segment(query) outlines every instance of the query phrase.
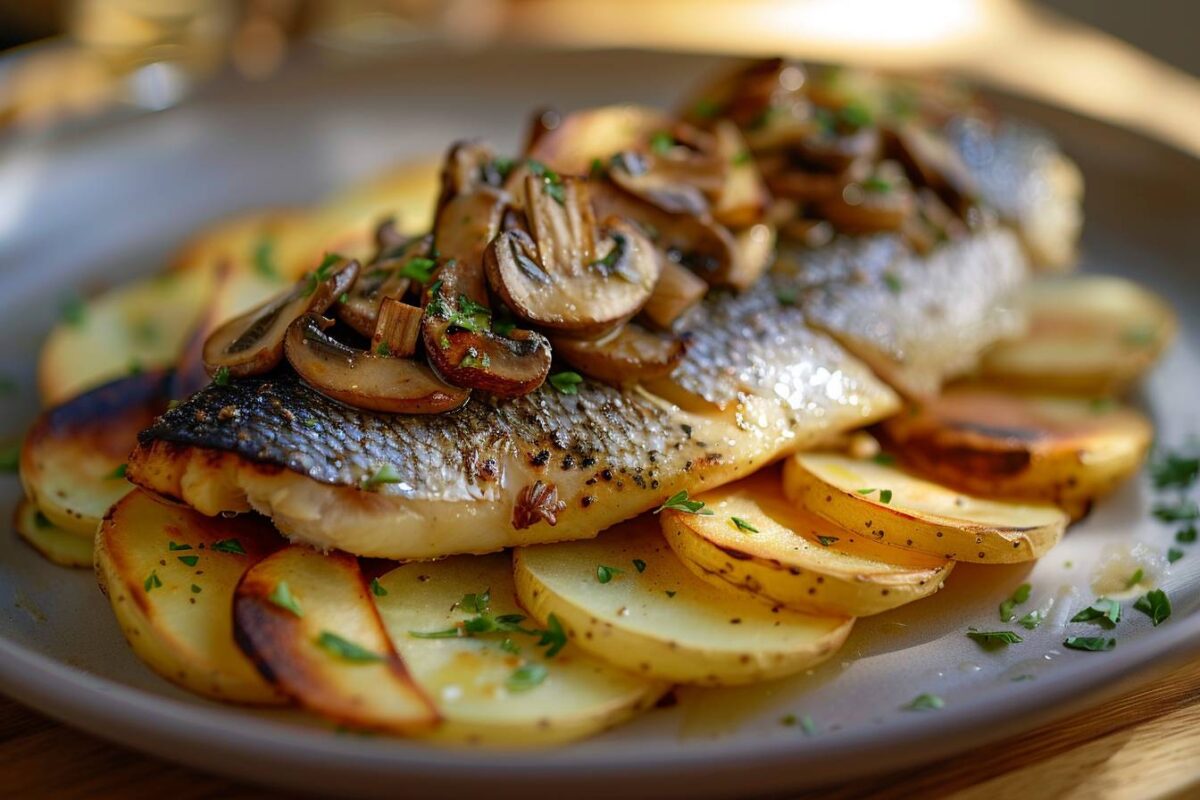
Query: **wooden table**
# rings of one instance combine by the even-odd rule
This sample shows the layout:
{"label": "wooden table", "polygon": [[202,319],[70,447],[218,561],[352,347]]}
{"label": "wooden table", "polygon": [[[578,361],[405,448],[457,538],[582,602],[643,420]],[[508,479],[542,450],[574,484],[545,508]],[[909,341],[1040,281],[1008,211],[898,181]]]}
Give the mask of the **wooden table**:
{"label": "wooden table", "polygon": [[[869,796],[873,798],[947,797],[985,800],[1034,800],[1038,798],[1105,800],[1169,797],[1200,797],[1200,663],[1192,664],[1149,686],[1098,708],[1024,735],[944,761],[903,772],[806,793],[799,797],[826,800]],[[59,724],[5,698],[0,698],[0,798],[99,798],[191,800],[195,798],[273,798],[286,796],[182,767],[118,747]]]}

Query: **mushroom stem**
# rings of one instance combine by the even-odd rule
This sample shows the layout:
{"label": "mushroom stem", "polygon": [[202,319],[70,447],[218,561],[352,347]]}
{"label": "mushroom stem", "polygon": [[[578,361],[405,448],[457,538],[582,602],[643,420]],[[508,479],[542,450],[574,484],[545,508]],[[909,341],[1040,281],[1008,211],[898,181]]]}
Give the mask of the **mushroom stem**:
{"label": "mushroom stem", "polygon": [[664,260],[662,272],[652,294],[642,310],[643,314],[656,325],[665,329],[670,328],[681,315],[700,301],[707,294],[708,286],[705,281],[690,270],[672,260]]}
{"label": "mushroom stem", "polygon": [[384,299],[381,304],[378,322],[372,339],[373,351],[380,355],[389,355],[393,357],[408,358],[415,354],[420,334],[423,310],[391,297]]}

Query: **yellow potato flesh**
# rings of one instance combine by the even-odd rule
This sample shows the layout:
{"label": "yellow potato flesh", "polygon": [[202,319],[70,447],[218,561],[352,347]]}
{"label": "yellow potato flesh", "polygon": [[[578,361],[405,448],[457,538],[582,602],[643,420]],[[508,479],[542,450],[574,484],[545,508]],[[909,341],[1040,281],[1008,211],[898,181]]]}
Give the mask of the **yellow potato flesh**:
{"label": "yellow potato flesh", "polygon": [[889,545],[911,549],[954,560],[987,563],[1010,563],[1036,559],[1060,540],[1068,520],[1066,513],[1050,505],[994,501],[967,495],[917,477],[889,465],[832,454],[808,453],[794,455],[784,463],[784,490],[789,499],[844,528]]}
{"label": "yellow potato flesh", "polygon": [[[796,673],[826,659],[840,647],[852,627],[852,618],[808,615],[786,609],[776,610],[734,591],[721,591],[697,577],[671,552],[652,518],[642,517],[614,528],[591,540],[518,549],[513,557],[519,601],[543,626],[551,613],[557,616],[575,644],[604,661],[645,676],[682,683],[725,685],[751,682]],[[621,570],[603,584],[597,573],[600,566]]]}
{"label": "yellow potato flesh", "polygon": [[[507,554],[453,558],[431,563],[412,563],[393,570],[380,579],[374,600],[387,630],[413,678],[434,702],[443,721],[430,737],[440,742],[513,746],[543,745],[574,740],[612,726],[651,706],[669,687],[665,683],[648,680],[613,668],[570,645],[550,659],[544,657],[547,647],[538,647],[538,636],[515,632],[452,638],[419,638],[412,634],[453,630],[478,612],[460,606],[464,595],[489,593],[488,615],[524,614],[516,601],[511,557]],[[521,675],[545,669],[545,677],[531,686],[521,681]],[[531,630],[537,624],[529,619],[521,626]]]}
{"label": "yellow potato flesh", "polygon": [[39,511],[35,505],[27,500],[21,500],[14,513],[13,523],[17,534],[46,559],[60,566],[75,568],[90,568],[93,563],[93,545],[91,537],[85,537],[58,527]]}
{"label": "yellow potato flesh", "polygon": [[777,470],[765,470],[750,478],[700,496],[712,516],[667,510],[660,514],[665,537],[678,556],[700,577],[722,588],[733,587],[772,606],[781,605],[809,612],[855,617],[876,614],[937,592],[954,563],[945,559],[880,544],[859,532],[847,531],[788,501],[783,495]]}

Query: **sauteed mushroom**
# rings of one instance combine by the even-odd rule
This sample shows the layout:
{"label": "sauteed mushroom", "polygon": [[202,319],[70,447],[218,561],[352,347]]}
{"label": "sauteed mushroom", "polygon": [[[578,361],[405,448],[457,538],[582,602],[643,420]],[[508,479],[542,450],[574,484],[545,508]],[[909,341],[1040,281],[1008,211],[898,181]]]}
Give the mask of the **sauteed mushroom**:
{"label": "sauteed mushroom", "polygon": [[631,224],[618,218],[607,218],[602,226],[597,225],[587,183],[581,179],[566,177],[551,185],[531,174],[525,181],[525,207],[531,235],[519,230],[507,231],[495,239],[487,251],[485,262],[489,283],[516,315],[530,322],[585,338],[601,336],[633,316],[647,301],[659,276],[660,262],[650,242]]}
{"label": "sauteed mushroom", "polygon": [[496,162],[489,149],[477,142],[458,142],[449,151],[442,173],[442,186],[434,228],[434,251],[442,258],[452,260],[465,266],[456,277],[459,290],[473,301],[486,307],[488,299],[482,267],[483,251],[499,230],[504,211],[511,199],[508,194],[492,185],[488,167]]}
{"label": "sauteed mushroom", "polygon": [[347,294],[344,302],[339,301],[334,307],[338,318],[362,336],[369,337],[374,333],[379,317],[381,305],[386,298],[402,299],[414,283],[423,285],[429,283],[436,263],[429,255],[432,247],[431,238],[428,236],[392,244],[389,257],[369,265]]}
{"label": "sauteed mushroom", "polygon": [[557,337],[552,340],[555,354],[591,377],[616,385],[624,385],[666,376],[672,372],[682,359],[686,351],[686,340],[680,336],[652,332],[634,323],[628,323],[613,334],[601,340],[591,341]]}
{"label": "sauteed mushroom", "polygon": [[308,273],[290,289],[254,309],[219,326],[205,342],[203,356],[206,369],[213,374],[223,369],[231,376],[240,377],[265,373],[279,364],[283,357],[285,334],[294,320],[307,313],[321,314],[352,286],[360,270],[359,263],[330,253],[315,271]]}
{"label": "sauteed mushroom", "polygon": [[422,337],[429,362],[443,379],[457,386],[476,388],[501,397],[516,397],[532,392],[544,382],[551,363],[550,345],[544,336],[533,331],[514,329],[502,336],[492,330],[492,315],[488,308],[477,303],[461,291],[461,276],[470,271],[460,262],[447,262],[438,272],[439,280],[431,286],[422,327]]}
{"label": "sauteed mushroom", "polygon": [[841,231],[853,233],[866,233],[900,229],[915,211],[915,197],[902,169],[896,162],[882,162],[871,175],[847,184],[839,195],[819,203],[818,208],[821,214]]}
{"label": "sauteed mushroom", "polygon": [[467,390],[445,384],[427,367],[414,360],[387,357],[352,348],[335,340],[324,332],[334,322],[312,312],[301,316],[289,325],[285,339],[285,350],[288,361],[305,382],[318,391],[334,399],[359,408],[391,413],[428,414],[449,411],[464,404],[471,393]]}
{"label": "sauteed mushroom", "polygon": [[669,116],[658,110],[639,106],[619,105],[585,110],[556,119],[543,112],[536,116],[526,155],[562,173],[573,174],[586,174],[597,159],[604,162],[620,151],[643,151],[657,132],[671,131],[673,121]]}

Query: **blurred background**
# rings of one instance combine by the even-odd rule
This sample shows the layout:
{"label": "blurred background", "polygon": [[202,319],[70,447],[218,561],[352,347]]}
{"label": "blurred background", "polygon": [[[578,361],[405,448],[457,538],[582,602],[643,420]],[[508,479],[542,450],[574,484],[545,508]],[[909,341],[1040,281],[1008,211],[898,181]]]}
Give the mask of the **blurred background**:
{"label": "blurred background", "polygon": [[784,54],[816,59],[871,63],[897,69],[943,68],[1153,134],[1193,153],[1200,153],[1200,104],[1196,77],[1200,72],[1200,47],[1195,46],[1200,7],[1194,0],[904,0],[356,0],[0,0],[0,137],[113,114],[163,109],[216,81],[261,81],[296,59],[407,56],[429,49],[531,46],[576,49],[624,47],[740,54]]}

